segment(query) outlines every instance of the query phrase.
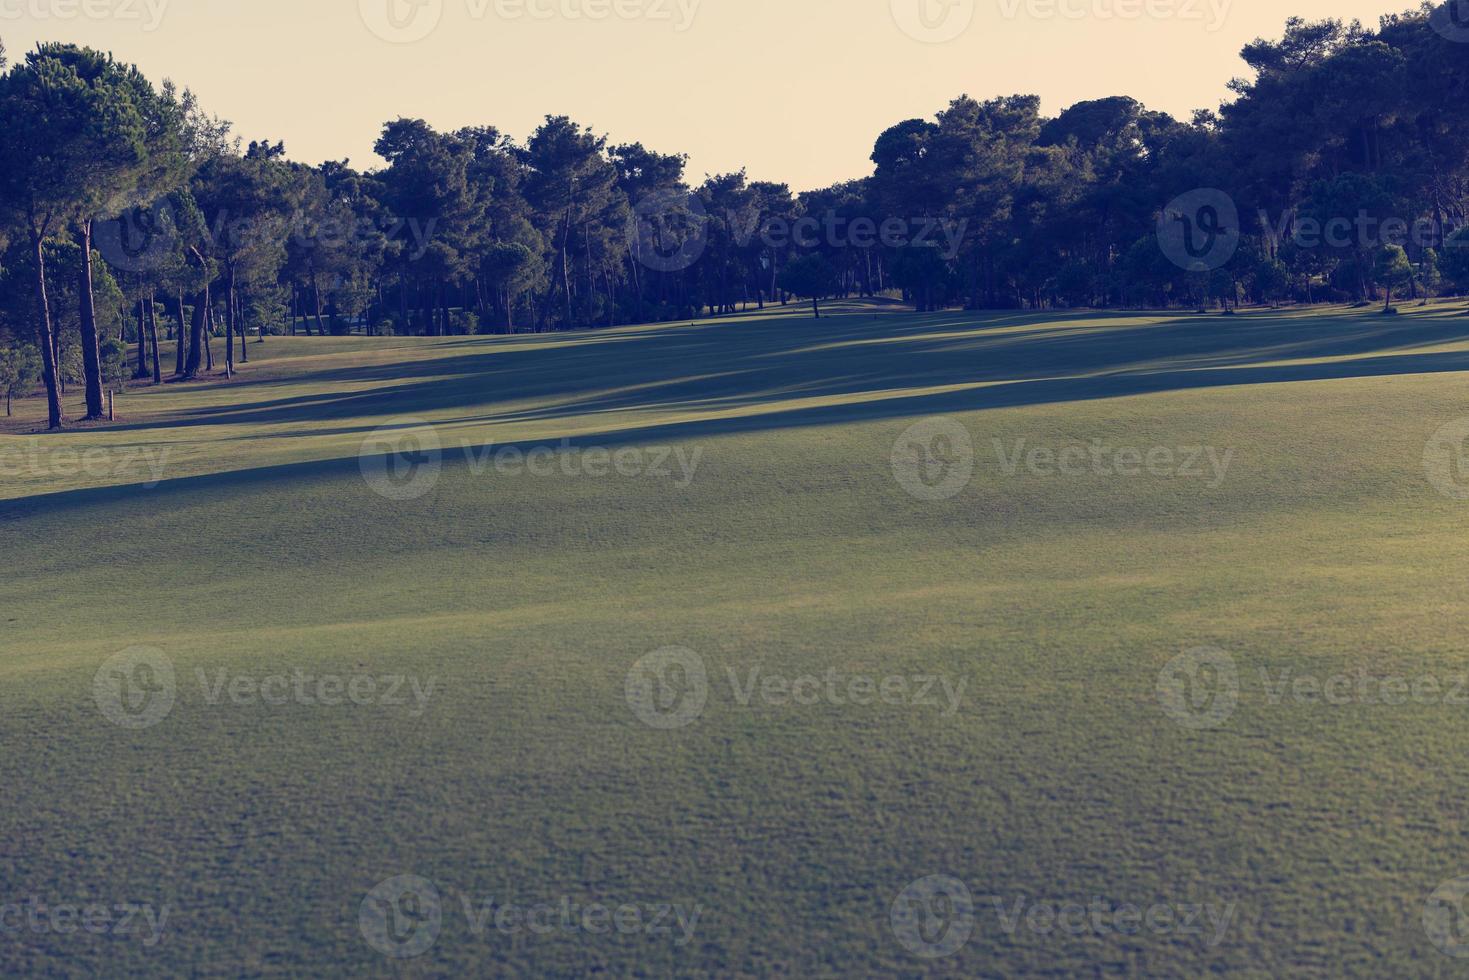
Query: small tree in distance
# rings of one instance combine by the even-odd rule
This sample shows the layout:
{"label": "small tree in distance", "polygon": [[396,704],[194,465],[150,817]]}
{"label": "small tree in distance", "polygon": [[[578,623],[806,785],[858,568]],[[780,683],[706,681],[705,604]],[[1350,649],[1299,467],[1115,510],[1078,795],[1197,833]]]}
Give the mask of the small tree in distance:
{"label": "small tree in distance", "polygon": [[1434,297],[1441,286],[1443,281],[1438,254],[1433,248],[1426,248],[1423,253],[1418,272],[1419,278],[1424,290],[1424,296],[1421,305],[1427,306]]}
{"label": "small tree in distance", "polygon": [[837,273],[831,264],[822,256],[813,254],[792,261],[782,271],[779,278],[779,287],[798,297],[811,299],[815,318],[820,318],[820,300],[829,297],[836,291]]}
{"label": "small tree in distance", "polygon": [[11,417],[13,397],[23,395],[35,386],[41,378],[42,368],[39,351],[30,344],[11,344],[0,346],[0,389],[5,395],[7,417]]}
{"label": "small tree in distance", "polygon": [[1377,279],[1385,288],[1386,296],[1383,313],[1392,311],[1392,301],[1395,290],[1400,285],[1410,281],[1414,274],[1414,269],[1404,249],[1400,245],[1389,244],[1383,246],[1378,253],[1375,265],[1375,274]]}

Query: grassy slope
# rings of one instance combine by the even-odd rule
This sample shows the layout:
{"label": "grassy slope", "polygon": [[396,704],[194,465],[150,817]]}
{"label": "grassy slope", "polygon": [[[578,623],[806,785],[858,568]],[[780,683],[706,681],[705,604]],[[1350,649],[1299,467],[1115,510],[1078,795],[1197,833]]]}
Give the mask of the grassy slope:
{"label": "grassy slope", "polygon": [[[469,970],[754,974],[1206,972],[1449,973],[1419,927],[1423,899],[1440,881],[1466,873],[1462,707],[1270,705],[1257,668],[1445,675],[1469,669],[1461,625],[1468,505],[1438,495],[1423,476],[1424,441],[1465,409],[1469,322],[1439,307],[1390,321],[1345,313],[1225,319],[1007,315],[781,317],[567,336],[474,340],[272,341],[235,386],[167,386],[126,396],[127,423],[45,439],[68,447],[168,447],[165,482],[27,472],[0,481],[0,773],[0,878],[6,895],[173,904],[164,946],[55,936],[0,937],[0,972],[48,969],[386,974]],[[1217,949],[1187,938],[1005,934],[987,908],[963,952],[935,965],[910,957],[889,933],[888,906],[907,882],[937,872],[1010,899],[1239,903],[1235,926]],[[696,481],[477,475],[452,457],[432,494],[398,505],[369,492],[357,467],[363,436],[401,415],[434,419],[446,444],[577,439],[603,445],[673,442],[704,451]],[[508,901],[700,902],[706,910],[690,947],[649,938],[471,937],[454,897],[461,891]],[[194,669],[353,671],[436,675],[440,690],[422,719],[380,708],[212,706],[201,702]],[[782,673],[942,673],[969,684],[958,716],[901,706],[738,706],[723,671],[758,665]],[[1237,453],[1225,482],[1003,474],[990,440],[1033,444],[1214,445]],[[405,967],[377,956],[357,933],[357,904],[376,881],[408,871],[437,880],[450,903],[442,939]],[[91,699],[92,674],[108,655],[139,643],[162,647],[181,669],[180,704],[155,729],[127,733],[104,722]],[[1153,698],[1160,667],[1200,643],[1228,649],[1247,675],[1240,711],[1221,732],[1190,732],[1168,721]],[[974,435],[981,461],[973,485],[947,503],[916,502],[891,477],[892,442],[916,417],[958,417]],[[698,650],[716,676],[705,716],[679,733],[645,728],[624,703],[624,677],[638,657],[669,644]]]}

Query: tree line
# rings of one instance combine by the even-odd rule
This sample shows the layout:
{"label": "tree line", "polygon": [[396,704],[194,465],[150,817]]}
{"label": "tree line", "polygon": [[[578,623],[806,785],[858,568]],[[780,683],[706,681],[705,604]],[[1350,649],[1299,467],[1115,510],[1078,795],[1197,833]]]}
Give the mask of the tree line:
{"label": "tree line", "polygon": [[[43,44],[12,66],[0,60],[0,383],[7,397],[44,386],[50,426],[61,427],[67,385],[84,389],[87,419],[101,418],[105,384],[231,375],[250,356],[246,339],[285,332],[441,335],[576,329],[721,315],[768,304],[836,296],[898,296],[917,309],[1222,308],[1248,303],[1375,301],[1469,289],[1469,26],[1456,0],[1363,24],[1290,18],[1280,39],[1258,39],[1241,52],[1250,73],[1233,81],[1228,102],[1182,121],[1122,96],[1082,102],[1048,118],[1034,95],[956,99],[932,118],[902,121],[876,138],[871,177],[802,193],[737,172],[690,180],[686,155],[617,143],[564,116],[550,116],[522,143],[487,125],[443,132],[416,118],[388,122],[374,146],[382,165],[361,171],[344,160],[311,167],[289,160],[281,143],[241,142],[186,89],[152,82],[113,56],[68,44]],[[165,366],[162,341],[175,341]]]}

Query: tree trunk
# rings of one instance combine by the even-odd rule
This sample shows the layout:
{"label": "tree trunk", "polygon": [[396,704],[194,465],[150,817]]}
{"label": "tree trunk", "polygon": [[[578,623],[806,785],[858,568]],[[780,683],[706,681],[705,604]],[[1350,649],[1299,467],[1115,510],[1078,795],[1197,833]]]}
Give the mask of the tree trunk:
{"label": "tree trunk", "polygon": [[203,350],[206,374],[214,371],[212,351],[212,338],[216,331],[215,312],[213,306],[213,299],[212,294],[206,306],[206,313],[205,328],[203,336]]}
{"label": "tree trunk", "polygon": [[232,305],[237,317],[237,328],[239,340],[241,361],[247,364],[249,360],[246,333],[240,299],[236,289],[232,286],[230,295]]}
{"label": "tree trunk", "polygon": [[236,323],[233,299],[235,284],[235,272],[233,263],[230,263],[226,273],[225,290],[226,309],[225,314],[226,323],[225,374],[227,379],[231,379],[234,371],[234,340]]}
{"label": "tree trunk", "polygon": [[205,329],[210,298],[207,284],[195,297],[193,317],[189,335],[189,344],[183,377],[190,379],[196,377],[199,372],[205,338]]}
{"label": "tree trunk", "polygon": [[152,372],[154,384],[158,386],[162,384],[156,305],[155,297],[149,297],[148,302],[148,317],[152,356]]}
{"label": "tree trunk", "polygon": [[325,337],[327,333],[323,318],[323,303],[317,276],[313,273],[311,277],[311,283],[313,295],[314,311],[318,335]]}
{"label": "tree trunk", "polygon": [[48,408],[48,425],[50,429],[60,429],[64,421],[62,410],[55,337],[49,307],[45,277],[44,242],[40,234],[31,230],[32,253],[36,275],[35,287],[40,315],[39,330],[39,346],[42,354],[43,376],[47,390]]}
{"label": "tree trunk", "polygon": [[80,271],[78,287],[79,299],[79,314],[87,420],[101,420],[104,416],[99,344],[94,301],[91,251],[92,237],[92,221],[88,219],[78,223],[78,242],[81,252]]}
{"label": "tree trunk", "polygon": [[137,305],[138,317],[137,363],[134,375],[134,379],[141,380],[148,378],[147,355],[147,334],[146,323],[147,311],[145,299],[140,298]]}
{"label": "tree trunk", "polygon": [[181,378],[185,373],[186,368],[187,340],[189,330],[183,292],[179,292],[176,299],[177,305],[176,311],[178,320],[176,354],[176,364],[175,375]]}
{"label": "tree trunk", "polygon": [[572,308],[572,298],[570,282],[568,248],[571,226],[572,213],[570,208],[567,209],[560,253],[561,274],[568,327],[573,319]]}

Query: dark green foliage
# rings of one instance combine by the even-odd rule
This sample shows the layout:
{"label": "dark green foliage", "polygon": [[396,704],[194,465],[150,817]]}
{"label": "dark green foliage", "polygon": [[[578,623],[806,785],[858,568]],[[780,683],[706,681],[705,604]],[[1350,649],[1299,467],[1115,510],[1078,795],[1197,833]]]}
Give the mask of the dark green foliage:
{"label": "dark green foliage", "polygon": [[820,317],[820,300],[831,296],[838,286],[838,276],[832,265],[822,255],[807,255],[790,262],[781,273],[779,283],[781,288],[798,297],[811,299],[815,316]]}
{"label": "dark green foliage", "polygon": [[6,398],[6,416],[12,415],[12,403],[14,398],[24,396],[41,381],[42,372],[41,359],[38,349],[32,343],[0,342],[0,393]]}
{"label": "dark green foliage", "polygon": [[[12,287],[6,317],[23,338],[49,331],[58,354],[81,303],[80,333],[89,335],[86,291],[38,265],[57,243],[84,242],[91,221],[129,310],[152,309],[164,335],[184,334],[175,369],[191,377],[206,369],[204,337],[224,335],[222,370],[232,372],[245,334],[377,332],[435,334],[580,328],[731,313],[796,296],[897,296],[917,309],[1090,307],[1232,309],[1238,304],[1340,301],[1369,305],[1392,293],[1469,291],[1464,225],[1469,215],[1469,49],[1435,31],[1425,10],[1384,18],[1378,27],[1291,18],[1279,39],[1257,39],[1241,51],[1250,74],[1231,83],[1232,100],[1183,122],[1123,96],[1094,97],[1046,118],[1035,95],[955,99],[930,118],[901,121],[875,139],[872,176],[795,194],[785,184],[751,181],[742,170],[689,182],[686,157],[634,143],[619,145],[565,116],[551,116],[521,144],[489,125],[442,133],[418,118],[387,123],[375,148],[384,166],[364,172],[343,161],[312,167],[289,162],[281,143],[240,144],[185,91],[158,87],[108,55],[69,45],[44,45],[5,72],[0,89],[0,239],[8,240],[11,266],[32,268],[31,299]],[[1179,199],[1203,192],[1229,202],[1231,228],[1196,221],[1188,232],[1229,232],[1229,249],[1207,261],[1170,257],[1157,238]],[[1411,270],[1377,261],[1388,246],[1400,248]],[[118,335],[147,348],[131,315]],[[215,311],[180,328],[180,311]],[[82,351],[109,329],[101,320]],[[96,366],[82,371],[95,395]],[[41,286],[54,294],[42,316]]]}

